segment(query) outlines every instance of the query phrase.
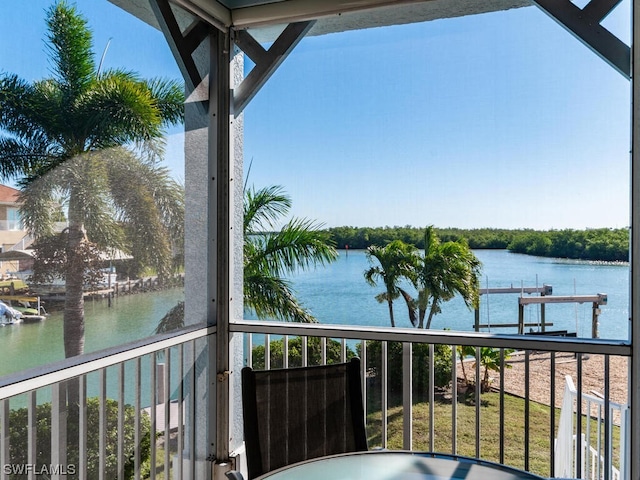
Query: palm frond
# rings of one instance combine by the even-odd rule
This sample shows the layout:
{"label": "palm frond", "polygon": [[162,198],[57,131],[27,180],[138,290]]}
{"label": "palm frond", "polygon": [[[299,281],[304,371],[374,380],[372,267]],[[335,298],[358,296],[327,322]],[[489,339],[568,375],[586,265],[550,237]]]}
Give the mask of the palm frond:
{"label": "palm frond", "polygon": [[433,230],[433,227],[428,227],[425,231],[425,250],[418,273],[416,284],[419,290],[419,311],[421,323],[428,305],[430,304],[429,318],[427,324],[428,329],[433,316],[441,311],[441,304],[453,298],[457,294],[461,295],[468,308],[477,306],[479,299],[478,289],[481,264],[465,242],[449,242],[441,243]]}
{"label": "palm frond", "polygon": [[161,136],[162,132],[163,120],[160,112],[150,91],[144,83],[119,75],[104,75],[97,81],[91,90],[78,99],[77,106],[78,123],[82,125],[88,142],[87,148],[102,149],[123,145],[131,142],[144,141]]}
{"label": "palm frond", "polygon": [[53,66],[53,72],[58,82],[63,86],[68,98],[75,98],[86,89],[88,84],[95,78],[96,71],[94,59],[92,34],[87,25],[87,21],[77,10],[75,6],[71,6],[64,0],[60,0],[48,10],[47,18],[48,34],[48,48]]}
{"label": "palm frond", "polygon": [[126,228],[127,242],[133,256],[140,265],[153,265],[161,277],[169,273],[171,257],[172,239],[177,241],[183,231],[184,205],[182,191],[176,183],[171,181],[165,169],[137,161],[135,156],[124,148],[109,150],[108,155],[103,155],[103,161],[107,170],[108,187],[115,209],[117,218]]}
{"label": "palm frond", "polygon": [[54,230],[54,219],[53,215],[55,202],[55,193],[58,187],[58,182],[56,177],[56,173],[62,173],[55,171],[43,177],[38,177],[28,184],[22,187],[19,198],[20,204],[20,216],[26,230],[34,237],[47,237],[52,235]]}
{"label": "palm frond", "polygon": [[165,126],[178,124],[183,122],[184,118],[184,103],[185,99],[183,83],[174,80],[156,78],[145,81],[152,95],[156,100],[156,105]]}
{"label": "palm frond", "polygon": [[253,274],[244,277],[244,289],[245,307],[255,312],[259,319],[282,319],[286,321],[305,323],[314,323],[317,321],[310,312],[301,305],[296,299],[289,282],[283,279],[270,275],[266,275]]}
{"label": "palm frond", "polygon": [[337,258],[337,253],[326,233],[320,230],[320,226],[306,219],[293,219],[277,233],[266,234],[261,237],[262,245],[259,256],[253,258],[252,261],[262,263],[267,270],[278,276],[293,273],[298,270],[304,270],[315,266],[329,263]]}
{"label": "palm frond", "polygon": [[177,330],[184,327],[184,301],[181,301],[169,310],[165,315],[160,321],[155,329],[155,333],[159,334]]}
{"label": "palm frond", "polygon": [[34,89],[32,85],[21,79],[16,74],[0,74],[0,109],[0,126],[5,130],[20,137],[28,135],[34,125],[33,117],[36,113],[34,110],[33,99]]}
{"label": "palm frond", "polygon": [[46,145],[34,144],[11,138],[0,138],[0,180],[5,180],[17,178],[24,176],[30,177],[42,166],[50,163],[53,159],[46,153]]}
{"label": "palm frond", "polygon": [[244,199],[244,232],[245,236],[273,229],[276,221],[282,217],[287,215],[291,207],[291,198],[286,194],[281,186],[271,186],[256,190],[252,188],[245,190]]}
{"label": "palm frond", "polygon": [[382,278],[382,269],[378,266],[373,266],[366,270],[364,274],[365,280],[369,285],[373,286],[377,286],[377,280]]}
{"label": "palm frond", "polygon": [[0,78],[0,139],[3,143],[2,154],[4,158],[2,167],[5,173],[15,178],[21,171],[9,172],[9,167],[25,167],[24,174],[31,175],[36,167],[49,166],[55,162],[60,153],[60,145],[57,140],[59,109],[56,94],[46,95],[41,91],[46,82],[38,82],[31,85],[14,75],[2,74]]}

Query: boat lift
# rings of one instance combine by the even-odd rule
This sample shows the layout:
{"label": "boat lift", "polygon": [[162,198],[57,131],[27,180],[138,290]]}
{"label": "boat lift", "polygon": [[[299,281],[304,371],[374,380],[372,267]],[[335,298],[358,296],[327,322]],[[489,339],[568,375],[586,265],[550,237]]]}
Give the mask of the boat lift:
{"label": "boat lift", "polygon": [[[607,304],[607,294],[556,296],[552,295],[553,289],[551,285],[544,285],[541,287],[516,287],[490,288],[480,289],[479,295],[498,294],[521,294],[518,298],[518,322],[506,324],[502,323],[493,325],[480,323],[480,312],[479,308],[475,308],[475,320],[474,327],[476,332],[479,332],[481,328],[489,328],[493,326],[498,328],[509,327],[518,327],[518,334],[525,334],[525,327],[540,327],[542,333],[546,331],[546,327],[553,326],[553,323],[546,321],[545,305],[551,303],[592,303],[592,338],[598,338],[598,317],[601,312],[599,306]],[[524,314],[524,307],[530,304],[536,304],[540,305],[540,321],[533,323],[525,323]],[[524,297],[525,292],[527,294],[539,294],[539,296]]]}
{"label": "boat lift", "polygon": [[[540,298],[552,295],[553,289],[551,285],[545,285],[540,286],[530,287],[508,287],[486,288],[479,290],[479,295],[502,294],[537,294],[541,296],[533,298]],[[524,323],[524,316],[519,316],[519,323],[499,324],[492,325],[488,323],[484,324],[480,324],[480,310],[479,307],[475,309],[475,319],[474,328],[476,332],[480,332],[480,328],[486,328],[497,327],[501,328],[506,327],[518,327],[519,331],[525,327],[536,327],[540,326],[544,332],[546,326],[553,326],[553,323],[545,323],[543,314],[540,323]],[[544,310],[544,303],[540,309]]]}
{"label": "boat lift", "polygon": [[518,334],[524,334],[524,306],[530,304],[539,304],[541,307],[541,320],[542,330],[544,333],[545,317],[545,310],[544,308],[547,303],[580,303],[578,304],[592,302],[592,338],[598,338],[598,317],[601,312],[599,306],[607,304],[607,294],[597,294],[595,295],[580,295],[558,296],[521,297],[519,299]]}

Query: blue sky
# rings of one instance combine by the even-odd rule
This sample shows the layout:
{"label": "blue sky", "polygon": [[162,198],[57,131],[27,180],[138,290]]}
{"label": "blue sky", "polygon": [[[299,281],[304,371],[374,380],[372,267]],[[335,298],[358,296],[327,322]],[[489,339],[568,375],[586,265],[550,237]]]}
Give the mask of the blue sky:
{"label": "blue sky", "polygon": [[[258,186],[282,184],[293,198],[295,215],[310,217],[331,226],[427,225],[463,227],[548,228],[622,227],[628,225],[629,169],[629,82],[539,10],[532,8],[410,25],[306,38],[245,110],[245,162],[253,161],[249,182]],[[159,32],[145,27],[104,0],[77,1],[95,33],[95,47],[99,55],[111,37],[105,66],[126,66],[146,76],[178,76],[177,70]],[[39,0],[3,0],[0,4],[0,70],[18,73],[30,81],[47,75],[43,46],[44,10],[51,2]],[[624,1],[605,23],[628,43],[628,1]],[[178,179],[184,178],[179,142],[171,142],[167,161]]]}

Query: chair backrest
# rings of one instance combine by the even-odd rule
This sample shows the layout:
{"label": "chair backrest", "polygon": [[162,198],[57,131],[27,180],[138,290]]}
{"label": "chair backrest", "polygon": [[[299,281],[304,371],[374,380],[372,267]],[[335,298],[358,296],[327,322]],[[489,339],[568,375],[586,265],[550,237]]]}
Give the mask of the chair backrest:
{"label": "chair backrest", "polygon": [[242,474],[238,471],[232,471],[234,470],[225,472],[225,476],[230,480],[244,480],[244,478]]}
{"label": "chair backrest", "polygon": [[260,371],[255,371],[246,366],[242,371],[242,388],[244,423],[244,431],[248,471],[250,480],[267,472],[296,462],[327,455],[367,450],[359,359],[354,357],[350,362],[330,365]]}

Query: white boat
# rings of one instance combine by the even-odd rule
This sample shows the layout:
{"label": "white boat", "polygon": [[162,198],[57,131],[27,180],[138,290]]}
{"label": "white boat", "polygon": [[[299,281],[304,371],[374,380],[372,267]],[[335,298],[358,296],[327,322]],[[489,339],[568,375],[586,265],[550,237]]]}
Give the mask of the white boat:
{"label": "white boat", "polygon": [[36,296],[18,295],[1,295],[0,299],[5,305],[21,314],[21,321],[25,323],[32,323],[45,320],[48,315],[43,306],[41,305],[40,298]]}
{"label": "white boat", "polygon": [[22,313],[12,308],[4,303],[5,302],[0,301],[0,326],[4,326],[16,324],[22,322]]}

